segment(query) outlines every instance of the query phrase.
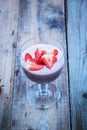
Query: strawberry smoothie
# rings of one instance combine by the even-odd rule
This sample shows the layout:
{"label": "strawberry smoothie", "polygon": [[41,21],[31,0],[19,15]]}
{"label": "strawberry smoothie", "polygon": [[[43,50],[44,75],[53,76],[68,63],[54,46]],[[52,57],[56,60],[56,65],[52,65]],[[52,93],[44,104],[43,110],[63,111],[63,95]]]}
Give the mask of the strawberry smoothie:
{"label": "strawberry smoothie", "polygon": [[59,76],[64,64],[64,57],[63,50],[60,44],[59,43],[57,47],[49,44],[36,44],[34,45],[33,45],[24,50],[22,53],[21,63],[24,71],[27,77],[32,80],[32,81],[41,83],[44,82],[50,82],[54,80]]}

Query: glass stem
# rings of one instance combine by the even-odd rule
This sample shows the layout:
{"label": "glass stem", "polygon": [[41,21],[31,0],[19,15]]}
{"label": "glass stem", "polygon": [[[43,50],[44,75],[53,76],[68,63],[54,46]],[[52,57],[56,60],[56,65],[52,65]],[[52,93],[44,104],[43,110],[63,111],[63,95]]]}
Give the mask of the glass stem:
{"label": "glass stem", "polygon": [[45,84],[45,83],[41,84],[38,84],[39,94],[41,96],[47,96],[48,94],[48,83]]}

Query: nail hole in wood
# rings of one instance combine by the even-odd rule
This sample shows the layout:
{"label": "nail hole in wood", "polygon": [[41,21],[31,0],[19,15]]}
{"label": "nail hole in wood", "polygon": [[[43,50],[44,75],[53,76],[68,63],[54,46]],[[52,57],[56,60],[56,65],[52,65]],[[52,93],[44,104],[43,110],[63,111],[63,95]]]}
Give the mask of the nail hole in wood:
{"label": "nail hole in wood", "polygon": [[12,30],[12,37],[14,34],[14,30]]}
{"label": "nail hole in wood", "polygon": [[13,42],[13,48],[16,48],[17,47],[15,42],[14,44]]}
{"label": "nail hole in wood", "polygon": [[16,69],[18,70],[14,70],[16,71],[14,72],[17,77],[19,73],[19,69]]}
{"label": "nail hole in wood", "polygon": [[25,112],[25,117],[27,117],[27,112]]}

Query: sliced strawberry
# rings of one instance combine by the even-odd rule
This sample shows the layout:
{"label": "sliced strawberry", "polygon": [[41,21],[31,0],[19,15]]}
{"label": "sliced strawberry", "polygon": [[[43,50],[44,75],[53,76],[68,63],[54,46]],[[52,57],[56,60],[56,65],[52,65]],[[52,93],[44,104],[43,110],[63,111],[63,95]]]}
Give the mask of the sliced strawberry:
{"label": "sliced strawberry", "polygon": [[58,50],[56,49],[55,48],[52,52],[52,54],[56,56],[57,54],[58,56]]}
{"label": "sliced strawberry", "polygon": [[35,52],[35,58],[38,59],[40,58],[42,54],[42,49],[41,51],[38,47]]}
{"label": "sliced strawberry", "polygon": [[32,58],[31,57],[30,61],[36,63],[36,59]]}
{"label": "sliced strawberry", "polygon": [[42,55],[47,54],[47,51],[46,50],[42,50]]}
{"label": "sliced strawberry", "polygon": [[33,71],[39,70],[43,69],[44,65],[39,65],[35,63],[31,62],[30,66],[29,66],[28,70]]}
{"label": "sliced strawberry", "polygon": [[42,57],[42,59],[44,63],[46,66],[46,68],[47,66],[50,70],[54,64],[57,60],[57,57],[52,54],[44,54]]}
{"label": "sliced strawberry", "polygon": [[32,59],[32,56],[28,53],[26,53],[24,58],[25,60],[26,61],[27,61]]}
{"label": "sliced strawberry", "polygon": [[31,61],[35,63],[37,61],[33,58],[32,57],[29,53],[26,53],[24,58],[26,62]]}
{"label": "sliced strawberry", "polygon": [[44,64],[42,59],[42,55],[40,58],[36,60],[36,63],[42,65]]}
{"label": "sliced strawberry", "polygon": [[46,50],[40,50],[38,47],[35,52],[36,63],[38,64],[42,64],[43,66],[43,62],[41,58],[42,56],[42,55],[46,54]]}

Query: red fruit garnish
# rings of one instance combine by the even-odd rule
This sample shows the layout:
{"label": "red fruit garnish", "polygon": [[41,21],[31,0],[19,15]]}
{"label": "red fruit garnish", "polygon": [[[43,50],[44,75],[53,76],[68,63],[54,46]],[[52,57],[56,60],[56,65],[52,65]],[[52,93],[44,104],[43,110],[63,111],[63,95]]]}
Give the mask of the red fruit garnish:
{"label": "red fruit garnish", "polygon": [[42,55],[47,54],[46,50],[42,50]]}
{"label": "red fruit garnish", "polygon": [[37,61],[36,59],[36,63],[42,65],[44,65],[42,58],[41,59],[42,55]]}
{"label": "red fruit garnish", "polygon": [[58,56],[58,50],[56,49],[55,48],[52,52],[52,54],[56,56],[57,54]]}
{"label": "red fruit garnish", "polygon": [[46,68],[47,66],[50,70],[54,64],[57,60],[57,57],[55,55],[51,54],[44,54],[42,57],[42,59],[44,63],[46,66]]}
{"label": "red fruit garnish", "polygon": [[42,56],[42,55],[46,54],[46,51],[44,50],[40,50],[38,47],[35,52],[36,63],[38,64],[42,64],[43,66],[43,62],[41,58]]}
{"label": "red fruit garnish", "polygon": [[42,56],[42,49],[41,51],[38,47],[35,52],[35,58],[38,59]]}
{"label": "red fruit garnish", "polygon": [[41,69],[45,66],[44,65],[48,68],[51,69],[54,64],[57,60],[56,54],[57,55],[58,54],[58,50],[56,49],[55,49],[52,51],[42,49],[36,48],[34,55],[35,53],[35,58],[36,59],[32,58],[31,54],[27,53],[25,55],[24,60],[27,62],[29,62],[29,67],[26,68],[31,71],[36,71]]}
{"label": "red fruit garnish", "polygon": [[25,60],[26,61],[27,61],[32,59],[32,56],[28,53],[26,53],[24,58]]}
{"label": "red fruit garnish", "polygon": [[28,69],[28,70],[33,71],[39,70],[43,69],[44,66],[43,65],[39,65],[35,63],[31,62],[29,63],[31,63]]}
{"label": "red fruit garnish", "polygon": [[32,57],[29,53],[26,53],[24,58],[26,62],[29,61],[35,62],[37,61],[33,58]]}
{"label": "red fruit garnish", "polygon": [[30,61],[36,63],[36,59],[32,58],[31,60],[30,58]]}

